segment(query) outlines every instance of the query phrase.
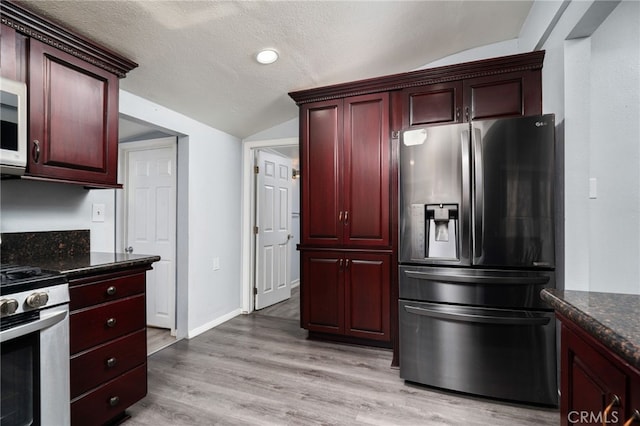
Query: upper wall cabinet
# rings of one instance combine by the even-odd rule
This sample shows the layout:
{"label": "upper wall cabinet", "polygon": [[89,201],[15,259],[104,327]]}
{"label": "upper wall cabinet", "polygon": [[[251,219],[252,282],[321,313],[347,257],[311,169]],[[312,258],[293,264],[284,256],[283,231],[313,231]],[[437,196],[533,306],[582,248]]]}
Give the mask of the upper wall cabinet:
{"label": "upper wall cabinet", "polygon": [[27,82],[28,95],[28,161],[25,178],[72,183],[99,188],[119,187],[117,180],[118,138],[118,101],[119,79],[125,76],[136,64],[10,2],[4,1],[0,4],[2,22],[0,66],[4,77]]}
{"label": "upper wall cabinet", "polygon": [[91,184],[116,185],[117,173],[118,113],[118,78],[114,75],[36,40],[30,40],[29,69],[29,150],[28,173],[32,176],[61,179]]}
{"label": "upper wall cabinet", "polygon": [[482,76],[465,78],[456,81],[437,83],[403,89],[402,94],[403,116],[404,120],[403,127],[407,129],[429,125],[439,125],[481,119],[501,117],[534,115],[542,113],[540,69],[533,69],[510,72],[488,73]]}
{"label": "upper wall cabinet", "polygon": [[404,89],[402,94],[403,116],[405,120],[404,128],[410,128],[417,126],[446,124],[458,122],[462,120],[463,101],[463,85],[459,80],[454,82],[438,83],[412,88]]}

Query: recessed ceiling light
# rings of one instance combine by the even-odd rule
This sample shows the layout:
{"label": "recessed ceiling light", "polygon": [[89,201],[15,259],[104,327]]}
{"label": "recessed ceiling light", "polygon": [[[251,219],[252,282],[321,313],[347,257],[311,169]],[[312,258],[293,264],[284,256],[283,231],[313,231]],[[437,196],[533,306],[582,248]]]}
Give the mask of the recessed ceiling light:
{"label": "recessed ceiling light", "polygon": [[264,64],[270,64],[275,62],[278,58],[278,52],[273,49],[265,49],[261,51],[256,55],[256,59],[259,63]]}

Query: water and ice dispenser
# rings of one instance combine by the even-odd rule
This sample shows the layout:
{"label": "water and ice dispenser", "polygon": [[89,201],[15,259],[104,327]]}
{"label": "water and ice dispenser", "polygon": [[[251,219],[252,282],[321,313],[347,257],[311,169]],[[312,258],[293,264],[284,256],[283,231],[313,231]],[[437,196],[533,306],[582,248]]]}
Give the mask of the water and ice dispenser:
{"label": "water and ice dispenser", "polygon": [[450,260],[459,259],[458,245],[459,231],[459,206],[456,204],[411,204],[412,247],[411,254],[411,259],[445,259]]}

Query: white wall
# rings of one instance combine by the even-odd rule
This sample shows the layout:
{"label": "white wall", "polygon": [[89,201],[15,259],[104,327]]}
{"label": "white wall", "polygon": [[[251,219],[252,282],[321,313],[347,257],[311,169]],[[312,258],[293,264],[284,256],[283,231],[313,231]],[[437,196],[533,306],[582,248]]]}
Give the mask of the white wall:
{"label": "white wall", "polygon": [[[108,189],[88,190],[81,186],[55,183],[21,180],[1,180],[0,185],[0,232],[22,232],[55,231],[87,229],[91,232],[91,251],[113,251],[115,246],[114,231],[114,190]],[[92,203],[105,204],[105,222],[92,222]]]}
{"label": "white wall", "polygon": [[[180,323],[186,321],[186,336],[192,337],[213,327],[239,314],[241,303],[241,232],[240,228],[241,206],[241,143],[239,139],[191,119],[183,115],[121,90],[120,95],[120,113],[186,136],[178,138],[178,300],[178,332],[185,329]],[[220,258],[220,270],[213,271],[213,257]]]}
{"label": "white wall", "polygon": [[640,1],[623,1],[591,36],[590,87],[590,115],[582,124],[589,129],[589,177],[597,180],[597,198],[588,200],[590,227],[589,237],[590,258],[589,265],[590,287],[591,291],[611,291],[640,294],[640,181]]}
{"label": "white wall", "polygon": [[[292,119],[275,126],[252,135],[244,139],[244,141],[254,141],[276,139],[280,139],[295,138],[299,137],[299,118],[296,117]],[[294,104],[293,98],[290,103]]]}

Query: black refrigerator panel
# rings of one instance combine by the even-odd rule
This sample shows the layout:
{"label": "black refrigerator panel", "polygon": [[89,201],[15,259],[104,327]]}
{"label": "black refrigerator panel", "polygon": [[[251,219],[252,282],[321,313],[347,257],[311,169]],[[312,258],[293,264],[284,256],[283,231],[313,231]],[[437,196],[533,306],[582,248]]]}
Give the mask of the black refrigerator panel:
{"label": "black refrigerator panel", "polygon": [[437,267],[400,264],[399,269],[399,298],[405,300],[411,300],[472,306],[479,306],[512,309],[543,310],[550,310],[549,306],[540,298],[540,292],[547,288],[555,288],[555,271],[519,270],[504,270],[492,269]]}
{"label": "black refrigerator panel", "polygon": [[555,145],[554,141],[555,127],[553,114],[496,120],[472,121],[472,230],[472,241],[473,265],[492,267],[550,269],[555,268],[554,235],[554,157]]}
{"label": "black refrigerator panel", "polygon": [[470,187],[471,179],[469,123],[427,127],[403,132],[400,148],[400,206],[401,211],[400,226],[400,262],[439,265],[470,265],[471,195]]}
{"label": "black refrigerator panel", "polygon": [[400,342],[400,377],[406,380],[427,385],[479,395],[530,403],[558,406],[558,395],[556,373],[556,357],[555,318],[553,312],[546,312],[469,307],[399,300]]}

